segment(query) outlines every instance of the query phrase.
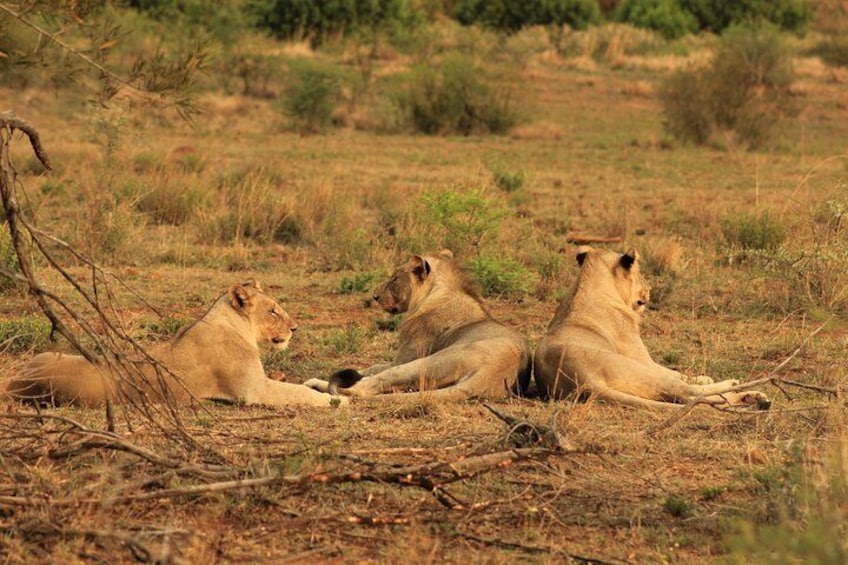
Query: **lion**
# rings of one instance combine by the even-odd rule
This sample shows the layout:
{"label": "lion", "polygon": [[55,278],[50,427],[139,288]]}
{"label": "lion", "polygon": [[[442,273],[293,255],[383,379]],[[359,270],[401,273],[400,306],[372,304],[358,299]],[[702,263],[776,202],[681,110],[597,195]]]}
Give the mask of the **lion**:
{"label": "lion", "polygon": [[532,355],[524,339],[516,332],[494,319],[469,276],[455,263],[451,251],[445,250],[436,254],[414,256],[407,262],[398,267],[389,280],[379,287],[373,298],[382,309],[392,314],[406,313],[399,332],[399,346],[393,362],[374,366],[364,370],[346,369],[333,374],[329,380],[311,379],[304,384],[319,390],[359,397],[395,398],[403,394],[417,394],[424,391],[438,399],[461,400],[472,397],[501,398],[526,390],[530,380]]}
{"label": "lion", "polygon": [[118,380],[104,359],[94,364],[79,355],[50,352],[38,354],[22,366],[19,374],[7,383],[5,394],[13,399],[48,405],[72,404],[83,406],[95,406],[109,399],[162,399],[166,394],[179,403],[192,399],[210,399],[276,407],[296,405],[329,406],[338,404],[340,399],[302,385],[275,381],[266,376],[259,356],[259,343],[269,343],[281,350],[286,348],[298,326],[274,298],[262,291],[258,282],[252,280],[231,286],[201,318],[181,329],[171,342],[150,349],[150,355],[167,369],[157,371],[152,362],[140,361],[141,374]]}
{"label": "lion", "polygon": [[768,409],[770,402],[764,394],[754,391],[736,392],[738,382],[732,379],[715,383],[708,377],[699,377],[690,385],[682,374],[654,362],[640,336],[640,317],[649,300],[650,289],[640,272],[637,250],[631,250],[624,254],[581,246],[576,255],[580,270],[573,294],[561,302],[546,333],[540,341],[534,355],[534,370],[537,386],[552,397],[559,398],[578,392],[587,392],[605,400],[636,407],[659,408],[673,408],[697,398],[717,406],[740,406],[745,408]]}

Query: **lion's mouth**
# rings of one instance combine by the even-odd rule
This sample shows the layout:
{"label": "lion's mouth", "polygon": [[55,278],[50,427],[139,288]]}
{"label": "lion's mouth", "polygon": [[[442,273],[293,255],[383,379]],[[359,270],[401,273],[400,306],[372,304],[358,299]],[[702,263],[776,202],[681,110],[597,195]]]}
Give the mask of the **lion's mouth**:
{"label": "lion's mouth", "polygon": [[280,349],[285,349],[288,345],[290,340],[289,338],[275,337],[270,340],[276,347]]}

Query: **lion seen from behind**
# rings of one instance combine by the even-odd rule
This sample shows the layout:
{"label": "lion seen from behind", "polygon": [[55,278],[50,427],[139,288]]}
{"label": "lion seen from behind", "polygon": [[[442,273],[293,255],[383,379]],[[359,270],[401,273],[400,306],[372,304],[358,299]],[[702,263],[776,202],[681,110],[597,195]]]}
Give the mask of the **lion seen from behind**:
{"label": "lion seen from behind", "polygon": [[587,392],[605,400],[632,406],[660,408],[675,407],[696,398],[718,406],[739,406],[765,409],[770,405],[767,397],[759,391],[731,391],[739,383],[731,379],[716,383],[706,377],[698,377],[698,381],[705,384],[689,384],[681,373],[662,366],[653,361],[640,335],[640,319],[649,299],[649,287],[641,275],[637,252],[633,250],[623,254],[584,247],[579,248],[576,256],[580,269],[574,292],[561,302],[547,331],[539,343],[534,356],[534,369],[537,386],[552,397],[559,398],[578,392]]}

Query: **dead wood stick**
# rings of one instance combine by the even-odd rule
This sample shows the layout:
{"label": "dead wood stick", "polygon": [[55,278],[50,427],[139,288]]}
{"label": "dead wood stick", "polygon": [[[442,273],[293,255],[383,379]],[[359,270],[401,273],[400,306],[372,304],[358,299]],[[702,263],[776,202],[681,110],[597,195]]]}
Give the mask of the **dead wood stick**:
{"label": "dead wood stick", "polygon": [[576,245],[580,245],[594,243],[619,243],[624,240],[619,236],[606,236],[583,234],[572,232],[566,235],[566,241]]}
{"label": "dead wood stick", "polygon": [[336,484],[356,482],[372,482],[413,486],[427,489],[447,508],[458,509],[465,506],[459,500],[442,490],[443,485],[491,471],[525,460],[546,458],[555,454],[553,450],[538,448],[524,448],[473,456],[450,462],[438,461],[420,465],[375,470],[334,473],[316,473],[300,475],[276,475],[254,478],[230,480],[134,494],[119,495],[114,497],[81,499],[76,497],[51,500],[42,496],[0,496],[0,503],[18,506],[31,506],[36,501],[42,501],[52,506],[69,506],[81,504],[115,504],[139,501],[218,493],[264,486],[306,486],[314,484]]}
{"label": "dead wood stick", "polygon": [[187,465],[182,461],[168,458],[134,444],[110,432],[92,429],[72,419],[54,414],[43,414],[0,414],[0,420],[52,420],[69,425],[72,429],[61,431],[63,435],[70,433],[77,433],[83,435],[82,439],[64,448],[51,449],[49,453],[52,458],[60,458],[69,456],[83,449],[90,449],[103,448],[129,453],[156,465],[182,472],[212,477],[231,476],[237,471],[230,467],[218,465],[199,466],[195,465]]}
{"label": "dead wood stick", "polygon": [[[776,373],[790,362],[802,351],[809,341],[823,329],[830,322],[830,318],[807,335],[799,346],[788,356],[770,371],[768,376],[750,381],[728,388],[725,392],[737,392],[751,389],[753,387],[762,384],[773,383],[776,381],[785,384],[794,385],[796,381],[790,381],[782,378]],[[682,406],[680,410],[658,425],[646,431],[646,434],[650,436],[669,428],[685,417],[699,404],[711,404],[705,397],[700,396],[691,400],[686,404]],[[838,389],[834,394],[838,394]]]}
{"label": "dead wood stick", "polygon": [[13,112],[7,111],[0,114],[0,128],[8,129],[10,133],[17,129],[27,135],[34,152],[39,160],[47,170],[52,170],[52,165],[41,143],[40,136],[36,129],[29,122],[17,117]]}

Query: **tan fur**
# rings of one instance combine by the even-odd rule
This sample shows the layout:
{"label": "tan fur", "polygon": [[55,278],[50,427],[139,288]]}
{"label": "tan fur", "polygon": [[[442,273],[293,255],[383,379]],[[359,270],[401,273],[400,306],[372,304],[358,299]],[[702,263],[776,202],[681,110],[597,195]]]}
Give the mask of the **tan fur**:
{"label": "tan fur", "polygon": [[638,256],[635,250],[624,254],[581,247],[577,254],[581,269],[573,294],[561,303],[545,335],[540,342],[535,353],[534,366],[536,381],[541,389],[558,398],[577,392],[588,392],[606,400],[639,407],[676,407],[696,397],[705,397],[708,402],[717,405],[752,405],[758,408],[768,408],[769,402],[765,395],[756,391],[736,392],[728,390],[739,384],[731,379],[714,384],[710,378],[699,377],[700,381],[712,384],[688,384],[681,373],[664,367],[654,362],[640,336],[640,316],[648,301],[649,289],[639,270]]}
{"label": "tan fur", "polygon": [[250,282],[230,287],[229,292],[220,297],[202,318],[182,329],[171,342],[150,350],[150,354],[177,376],[177,380],[164,371],[157,372],[150,362],[140,362],[143,375],[128,379],[114,379],[106,362],[92,364],[81,356],[58,353],[44,353],[37,355],[23,366],[20,373],[7,383],[6,395],[15,399],[52,405],[70,403],[87,406],[101,404],[108,395],[113,401],[124,398],[158,400],[166,393],[179,403],[193,398],[226,400],[279,407],[293,405],[328,406],[338,403],[339,398],[318,392],[302,385],[278,382],[266,377],[259,355],[259,343],[270,343],[280,349],[286,349],[297,326],[276,300],[262,291],[256,282]]}
{"label": "tan fur", "polygon": [[[473,397],[503,398],[517,387],[523,390],[529,385],[531,356],[524,339],[513,330],[494,320],[466,274],[455,264],[448,250],[438,254],[414,257],[396,270],[392,277],[375,293],[374,300],[385,310],[392,313],[407,313],[400,329],[399,348],[392,363],[372,367],[360,372],[365,378],[340,392],[354,396],[371,396],[427,390],[437,398],[462,399]],[[305,384],[322,391],[328,389],[328,382],[314,378]]]}

